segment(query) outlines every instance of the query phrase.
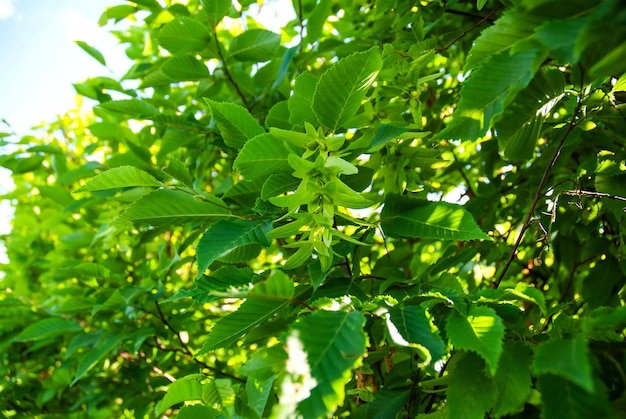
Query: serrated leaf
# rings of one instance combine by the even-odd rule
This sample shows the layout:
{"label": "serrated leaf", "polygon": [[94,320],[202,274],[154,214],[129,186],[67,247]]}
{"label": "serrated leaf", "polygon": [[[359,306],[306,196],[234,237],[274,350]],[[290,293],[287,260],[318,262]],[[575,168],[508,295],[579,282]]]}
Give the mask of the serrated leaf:
{"label": "serrated leaf", "polygon": [[77,45],[104,66],[106,66],[106,62],[104,57],[102,53],[97,49],[83,41],[76,40],[78,41],[74,41]]}
{"label": "serrated leaf", "polygon": [[470,70],[476,67],[492,55],[505,51],[509,51],[518,43],[527,39],[533,35],[536,27],[542,21],[539,18],[519,12],[519,10],[507,10],[495,21],[493,25],[484,30],[476,39],[470,51],[464,67],[465,71]]}
{"label": "serrated leaf", "polygon": [[493,309],[487,307],[472,305],[466,318],[454,311],[448,318],[446,326],[446,331],[451,344],[457,349],[461,349],[474,352],[485,360],[489,371],[492,376],[496,373],[503,346],[504,328],[503,322]]}
{"label": "serrated leaf", "polygon": [[294,284],[284,272],[276,271],[265,282],[257,283],[247,296],[246,300],[237,311],[219,320],[214,326],[210,333],[208,338],[203,347],[195,356],[198,356],[216,349],[229,346],[245,335],[252,328],[270,318],[281,309],[291,303],[294,293]]}
{"label": "serrated leaf", "polygon": [[243,147],[234,162],[234,167],[239,170],[244,178],[250,180],[262,177],[266,178],[272,174],[289,173],[293,171],[287,160],[289,153],[282,141],[277,139],[272,134],[266,133],[257,136],[249,140]]}
{"label": "serrated leaf", "polygon": [[193,179],[191,174],[189,170],[185,164],[177,158],[173,157],[169,157],[167,165],[161,170],[171,176],[186,186],[192,188],[193,186]]}
{"label": "serrated leaf", "polygon": [[129,115],[137,119],[148,119],[160,113],[159,110],[149,103],[142,100],[132,98],[134,99],[121,100],[106,102],[99,104],[98,106],[107,110]]}
{"label": "serrated leaf", "polygon": [[318,81],[316,77],[307,72],[306,72],[299,75],[295,81],[293,93],[287,102],[289,111],[289,122],[293,125],[297,125],[304,126],[305,121],[314,125],[319,125],[317,117],[313,111],[312,105],[312,101]]}
{"label": "serrated leaf", "polygon": [[58,317],[53,317],[40,320],[35,323],[30,325],[20,332],[13,340],[20,342],[41,340],[69,333],[82,331],[84,329],[78,323],[72,320]]}
{"label": "serrated leaf", "polygon": [[166,59],[161,66],[161,70],[172,82],[189,81],[194,81],[210,77],[209,70],[205,64],[194,56],[190,55],[181,55],[179,56],[173,56]]}
{"label": "serrated leaf", "polygon": [[378,128],[370,145],[371,147],[375,147],[384,144],[389,141],[395,138],[408,131],[408,128],[404,127],[400,127],[389,124],[381,124]]}
{"label": "serrated leaf", "polygon": [[355,116],[369,88],[375,80],[383,64],[380,54],[375,47],[367,51],[355,53],[340,60],[329,68],[321,77],[316,88],[311,107],[322,125],[330,131],[335,131]]}
{"label": "serrated leaf", "polygon": [[242,148],[247,141],[265,132],[264,130],[246,109],[238,105],[230,103],[216,102],[208,99],[204,99],[211,109],[213,117],[221,133],[225,143],[230,146],[238,149]]}
{"label": "serrated leaf", "polygon": [[231,41],[229,53],[234,59],[241,61],[264,62],[272,59],[276,54],[280,45],[280,35],[270,31],[262,29],[249,29],[236,37]]}
{"label": "serrated leaf", "polygon": [[148,187],[159,187],[163,184],[148,173],[133,166],[121,166],[113,168],[101,173],[88,181],[86,184],[76,190],[75,192],[89,192],[129,187],[137,187],[141,186]]}
{"label": "serrated leaf", "polygon": [[354,411],[354,415],[350,415],[358,419],[395,419],[398,412],[400,412],[405,405],[410,395],[410,391],[401,389],[391,389],[383,388],[375,393],[373,401],[360,406]]}
{"label": "serrated leaf", "polygon": [[497,391],[498,397],[493,409],[493,416],[500,417],[516,413],[522,411],[525,403],[531,391],[532,380],[530,369],[530,351],[522,341],[508,341],[504,342],[504,348],[499,363],[498,370],[494,378],[494,383]]}
{"label": "serrated leaf", "polygon": [[197,250],[198,276],[201,276],[215,260],[222,258],[232,252],[241,247],[253,244],[259,245],[259,247],[268,247],[271,243],[267,236],[272,227],[271,221],[251,221],[235,219],[233,220],[221,220],[211,225],[206,231],[199,242]]}
{"label": "serrated leaf", "polygon": [[605,391],[594,394],[590,393],[568,380],[556,375],[548,374],[538,376],[537,383],[537,388],[541,394],[542,405],[541,408],[541,417],[544,419],[560,419],[564,418],[573,419],[578,419],[601,418],[609,417],[609,402]]}
{"label": "serrated leaf", "polygon": [[119,217],[128,219],[136,224],[149,224],[155,226],[160,226],[170,224],[177,224],[195,221],[207,222],[226,217],[230,217],[231,213],[223,202],[214,196],[195,196],[179,190],[160,189],[139,198]]}
{"label": "serrated leaf", "polygon": [[212,302],[218,298],[215,294],[238,288],[244,287],[251,283],[253,278],[253,272],[248,268],[240,268],[230,265],[226,265],[214,271],[208,276],[205,275],[195,280],[195,288],[182,290],[177,294],[163,301],[168,302],[177,301],[181,299],[191,297],[195,302],[202,303]]}
{"label": "serrated leaf", "polygon": [[209,44],[211,39],[211,35],[207,28],[197,20],[186,17],[178,17],[163,26],[159,32],[158,41],[161,46],[173,54],[196,53],[206,48]]}
{"label": "serrated leaf", "polygon": [[391,237],[418,237],[445,240],[467,240],[486,239],[490,241],[490,237],[480,230],[470,213],[465,210],[462,206],[444,202],[433,202],[395,194],[391,194],[386,197],[384,208],[381,213],[381,224],[385,234]]}
{"label": "serrated leaf", "polygon": [[182,406],[176,415],[176,419],[195,419],[199,418],[206,419],[218,419],[223,418],[223,415],[217,410],[210,407],[199,404],[191,405]]}
{"label": "serrated leaf", "polygon": [[529,84],[542,62],[546,57],[546,51],[530,49],[511,54],[507,51],[494,55],[487,59],[484,64],[472,72],[469,78],[465,81],[461,90],[461,98],[454,113],[452,122],[442,131],[438,134],[436,138],[447,139],[460,139],[475,140],[485,135],[494,122],[500,118],[504,110],[521,90]]}
{"label": "serrated leaf", "polygon": [[419,345],[427,349],[428,358],[424,360],[425,364],[432,364],[440,359],[444,355],[445,349],[445,345],[438,332],[431,323],[426,314],[426,310],[420,306],[396,306],[388,309],[390,320],[405,341],[411,344]]}
{"label": "serrated leaf", "polygon": [[196,374],[192,375],[186,376],[171,383],[168,387],[167,392],[161,401],[157,405],[155,409],[156,416],[159,416],[169,408],[179,403],[190,401],[203,400],[203,393],[207,384],[200,383],[200,377]]}
{"label": "serrated leaf", "polygon": [[475,354],[466,352],[460,352],[453,357],[449,365],[450,373],[449,384],[447,390],[447,404],[449,411],[449,417],[456,419],[483,419],[488,411],[493,407],[497,400],[497,391],[494,384],[493,378],[488,375],[485,370],[485,364],[483,360]]}
{"label": "serrated leaf", "polygon": [[532,364],[535,374],[555,374],[569,380],[589,392],[593,392],[595,388],[589,350],[586,340],[580,333],[573,338],[561,339],[552,339],[537,346]]}
{"label": "serrated leaf", "polygon": [[[352,368],[359,362],[365,351],[366,338],[363,329],[365,318],[360,312],[334,312],[319,310],[303,318],[295,324],[287,338],[286,345],[289,358],[287,362],[287,370],[291,373],[289,363],[306,362],[307,368],[300,367],[304,376],[309,375],[305,380],[305,385],[315,383],[313,387],[309,389],[310,395],[305,399],[298,403],[297,412],[304,417],[326,417],[342,404],[345,396],[344,386],[350,379]],[[288,402],[286,395],[282,395],[281,403]]]}

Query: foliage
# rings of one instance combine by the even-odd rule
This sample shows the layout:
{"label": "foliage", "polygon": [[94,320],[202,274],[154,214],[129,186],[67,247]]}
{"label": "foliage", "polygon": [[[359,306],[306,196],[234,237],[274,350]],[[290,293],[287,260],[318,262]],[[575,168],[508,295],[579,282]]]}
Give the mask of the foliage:
{"label": "foliage", "polygon": [[[0,164],[12,171],[16,189],[8,195],[16,210],[11,234],[4,237],[10,260],[4,267],[1,325],[2,413],[8,417],[171,417],[260,418],[353,416],[358,418],[621,417],[626,409],[626,233],[626,72],[626,8],[622,1],[499,0],[293,0],[294,18],[281,29],[263,27],[253,11],[266,7],[254,1],[196,0],[134,0],[105,10],[100,22],[127,22],[114,32],[134,64],[120,80],[100,76],[75,84],[77,92],[96,106],[74,110],[27,137],[3,133]],[[77,45],[103,64],[106,57],[84,42]]]}

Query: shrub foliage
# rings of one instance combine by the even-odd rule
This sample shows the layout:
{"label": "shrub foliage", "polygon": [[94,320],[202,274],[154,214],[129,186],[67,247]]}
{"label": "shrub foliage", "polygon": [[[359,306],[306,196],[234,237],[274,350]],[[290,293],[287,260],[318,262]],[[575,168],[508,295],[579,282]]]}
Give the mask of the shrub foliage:
{"label": "shrub foliage", "polygon": [[[349,416],[359,418],[622,417],[626,404],[626,348],[625,344],[626,224],[626,8],[623,1],[498,0],[295,0],[281,3],[282,15],[294,17],[281,28],[262,25],[264,2],[216,0],[132,0],[104,11],[100,23],[120,23],[113,31],[133,63],[121,79],[94,77],[74,85],[79,96],[94,105],[71,111],[30,135],[19,138],[8,129],[2,135],[1,165],[12,171],[16,189],[7,195],[16,209],[11,234],[4,237],[10,262],[4,266],[0,304],[1,408],[4,416],[35,417],[321,418]],[[105,55],[81,41],[77,45],[106,66]]]}

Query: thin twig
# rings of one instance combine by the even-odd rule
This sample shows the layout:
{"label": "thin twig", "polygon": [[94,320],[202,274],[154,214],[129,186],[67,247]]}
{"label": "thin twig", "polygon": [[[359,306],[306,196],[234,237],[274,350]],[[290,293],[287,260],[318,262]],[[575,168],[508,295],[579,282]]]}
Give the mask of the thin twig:
{"label": "thin twig", "polygon": [[230,378],[239,382],[245,383],[246,380],[223,371],[209,365],[201,361],[194,357],[192,352],[183,340],[181,334],[171,324],[166,318],[158,302],[159,301],[155,301],[155,305],[157,309],[160,319],[165,326],[173,333],[176,335],[180,343],[182,349],[184,353],[191,357],[191,359],[199,365],[209,370],[218,375],[224,376]]}
{"label": "thin twig", "polygon": [[530,209],[527,214],[519,234],[511,252],[503,269],[497,279],[497,280],[492,283],[493,288],[498,288],[517,253],[517,252],[525,233],[532,223],[534,213],[539,201],[543,195],[543,190],[549,174],[556,163],[566,140],[576,126],[576,121],[582,107],[582,88],[581,91],[576,108],[566,131],[563,135],[551,160],[544,171]]}
{"label": "thin twig", "polygon": [[490,19],[492,15],[493,15],[501,9],[501,7],[497,7],[499,8],[494,9],[481,20],[464,31],[456,37],[445,46],[435,51],[438,54],[446,50],[459,40],[475,29],[482,25],[482,24]]}
{"label": "thin twig", "polygon": [[233,86],[244,105],[246,109],[250,110],[250,106],[245,96],[231,74],[220,46],[219,40],[217,36],[217,32],[214,28],[213,32],[213,36],[215,40],[216,44],[216,48],[219,58],[222,62],[223,66],[222,69],[226,77]]}
{"label": "thin twig", "polygon": [[[446,13],[458,15],[468,17],[470,18],[479,20],[480,19],[484,19],[484,16],[465,11],[448,8],[447,8],[443,11]],[[495,21],[492,19],[487,19],[491,22]]]}
{"label": "thin twig", "polygon": [[302,2],[303,1],[299,0],[297,1],[298,9],[297,15],[299,22],[299,31],[300,39],[299,52],[301,53],[303,52],[304,34],[303,12],[302,6]]}

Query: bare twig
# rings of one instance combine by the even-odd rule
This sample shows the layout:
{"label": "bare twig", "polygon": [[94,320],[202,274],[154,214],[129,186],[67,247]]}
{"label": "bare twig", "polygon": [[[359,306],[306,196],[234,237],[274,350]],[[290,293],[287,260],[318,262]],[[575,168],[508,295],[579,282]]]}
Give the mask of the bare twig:
{"label": "bare twig", "polygon": [[213,32],[213,36],[215,40],[216,44],[216,48],[219,58],[223,65],[222,69],[225,75],[228,80],[233,86],[244,105],[250,111],[250,106],[245,96],[236,82],[233,77],[229,69],[222,51],[217,34],[217,32],[214,28]]}
{"label": "bare twig", "polygon": [[157,309],[160,319],[165,326],[173,333],[177,336],[183,352],[189,356],[190,356],[192,360],[202,367],[207,369],[218,375],[230,378],[236,381],[244,383],[246,382],[246,380],[223,371],[209,365],[201,361],[194,357],[192,352],[186,344],[182,338],[180,332],[176,330],[166,318],[158,302],[159,301],[155,301],[155,305]]}
{"label": "bare twig", "polygon": [[575,127],[578,116],[582,108],[582,91],[581,91],[576,108],[565,132],[560,140],[551,160],[545,169],[537,189],[536,193],[516,241],[504,267],[496,280],[492,284],[493,288],[498,288],[517,253],[517,252],[525,233],[532,223],[533,219],[533,215],[540,199],[543,195],[543,190],[549,174],[556,163],[566,140]]}
{"label": "bare twig", "polygon": [[464,31],[456,37],[445,46],[437,50],[436,49],[436,53],[440,53],[446,50],[452,46],[452,45],[472,31],[474,30],[490,19],[493,15],[501,9],[501,7],[497,7],[499,8],[494,9],[481,20]]}

